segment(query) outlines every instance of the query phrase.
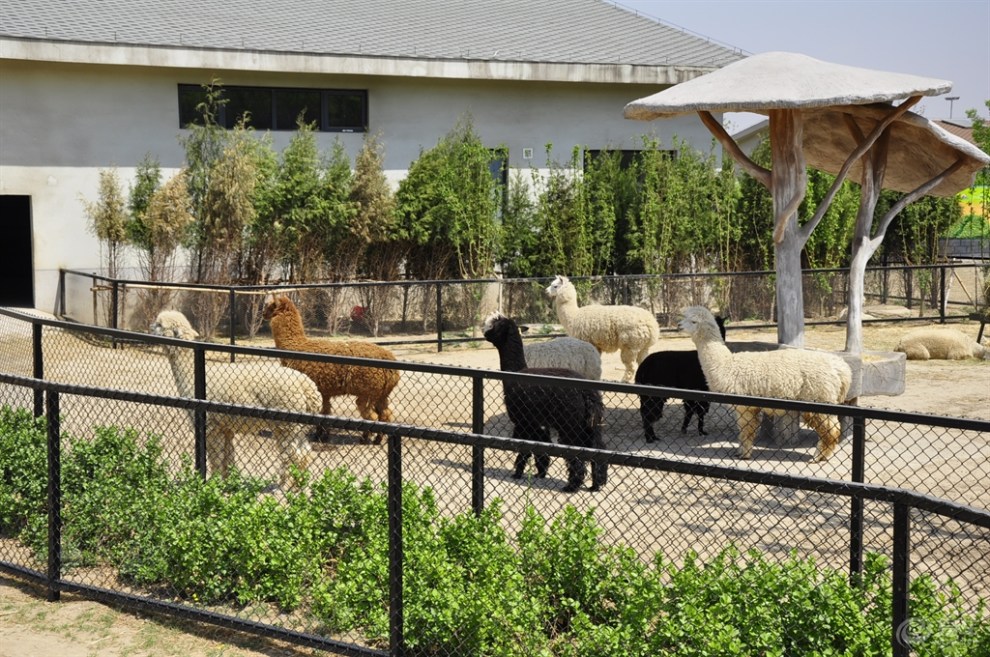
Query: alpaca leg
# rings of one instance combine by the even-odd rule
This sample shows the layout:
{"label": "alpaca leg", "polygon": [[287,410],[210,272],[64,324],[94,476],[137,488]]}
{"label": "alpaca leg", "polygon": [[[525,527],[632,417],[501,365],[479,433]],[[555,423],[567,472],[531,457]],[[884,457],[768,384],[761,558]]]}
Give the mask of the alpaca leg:
{"label": "alpaca leg", "polygon": [[[696,412],[697,411],[696,404],[693,400],[683,400],[684,417],[681,429],[681,434],[686,433],[691,419]],[[699,413],[699,424],[701,421],[701,417]]]}
{"label": "alpaca leg", "polygon": [[695,413],[698,419],[697,425],[699,435],[707,435],[707,433],[704,429],[704,423],[705,417],[710,407],[710,402],[704,401],[694,402],[695,408]]}
{"label": "alpaca leg", "polygon": [[649,396],[640,396],[640,413],[646,441],[648,443],[657,442],[657,437],[653,427],[653,423],[662,417],[663,409],[666,399],[664,398]]}
{"label": "alpaca leg", "polygon": [[755,437],[760,425],[760,409],[755,407],[736,407],[739,432],[739,439],[740,443],[739,456],[744,459],[751,458]]}
{"label": "alpaca leg", "polygon": [[[522,477],[531,454],[531,452],[521,452],[523,451],[517,453],[514,466],[514,471],[512,475],[513,479],[519,479]],[[513,438],[520,439],[524,438],[524,433],[518,425],[516,425],[513,430]]]}
{"label": "alpaca leg", "polygon": [[581,458],[568,458],[568,482],[563,489],[564,492],[573,492],[579,489],[583,484],[586,474],[586,464]]}
{"label": "alpaca leg", "polygon": [[[320,414],[326,416],[332,415],[332,408],[331,397],[328,395],[322,395],[322,404]],[[314,437],[315,439],[323,441],[329,440],[330,436],[328,430],[325,426],[319,425],[315,428]]]}
{"label": "alpaca leg", "polygon": [[[356,399],[357,410],[363,419],[371,421],[376,421],[379,419],[371,399],[369,397],[359,396]],[[362,434],[362,443],[367,444],[371,443],[371,431],[364,431]],[[382,434],[376,434],[376,442],[380,444],[382,436]]]}
{"label": "alpaca leg", "polygon": [[[384,422],[392,422],[393,418],[392,412],[389,408],[389,399],[386,397],[378,400],[374,404],[374,408],[377,413],[379,421]],[[376,435],[376,444],[381,444],[384,438],[384,434],[380,433]]]}
{"label": "alpaca leg", "polygon": [[[537,478],[546,478],[550,464],[550,456],[547,454],[535,454],[534,459],[537,471]],[[550,431],[545,427],[539,427],[539,440],[543,442],[550,443],[551,441]]]}
{"label": "alpaca leg", "polygon": [[624,346],[620,351],[620,356],[625,368],[625,370],[622,381],[627,382],[633,381],[637,364],[636,357],[632,350]]}
{"label": "alpaca leg", "polygon": [[833,416],[814,413],[805,413],[801,416],[807,424],[816,431],[819,436],[819,440],[813,462],[824,462],[833,454],[840,440],[841,430],[838,420]]}
{"label": "alpaca leg", "polygon": [[[608,462],[594,460],[591,465],[592,485],[590,491],[598,491],[607,483]],[[597,449],[604,449],[604,444],[602,438],[601,427],[598,426],[591,429],[591,437],[590,446]]]}
{"label": "alpaca leg", "polygon": [[307,472],[311,454],[311,448],[304,426],[279,425],[273,432],[280,450],[281,466],[280,486],[284,489],[291,479],[291,466],[295,466],[303,473]]}

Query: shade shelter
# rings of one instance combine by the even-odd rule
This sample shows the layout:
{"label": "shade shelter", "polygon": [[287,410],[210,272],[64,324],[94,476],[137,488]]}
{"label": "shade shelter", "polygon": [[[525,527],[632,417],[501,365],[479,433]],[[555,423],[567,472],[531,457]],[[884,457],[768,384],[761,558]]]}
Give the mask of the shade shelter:
{"label": "shade shelter", "polygon": [[[927,194],[949,196],[972,184],[976,172],[990,159],[977,148],[909,110],[923,97],[943,94],[952,88],[948,81],[833,64],[795,53],[771,52],[752,56],[700,77],[625,105],[625,118],[646,120],[695,113],[744,169],[769,189],[773,200],[778,343],[803,346],[804,318],[800,254],[810,235],[824,215],[843,180],[850,175],[863,186],[854,236],[846,351],[861,352],[863,281],[866,263],[881,242],[889,224],[905,205]],[[761,167],[747,157],[711,113],[730,111],[754,112],[768,116],[772,158],[771,169]],[[811,219],[799,226],[796,213],[806,191],[806,167],[810,165],[837,175],[837,180]],[[908,193],[902,201],[876,223],[873,214],[882,187]]]}

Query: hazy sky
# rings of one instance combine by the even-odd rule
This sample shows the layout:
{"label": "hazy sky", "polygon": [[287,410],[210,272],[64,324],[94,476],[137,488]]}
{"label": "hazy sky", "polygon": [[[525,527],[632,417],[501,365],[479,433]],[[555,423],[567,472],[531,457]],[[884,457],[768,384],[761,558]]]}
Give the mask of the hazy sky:
{"label": "hazy sky", "polygon": [[[725,45],[741,49],[746,55],[778,50],[801,53],[824,61],[952,81],[952,90],[944,95],[924,98],[912,110],[934,120],[951,117],[964,118],[966,109],[976,109],[983,118],[990,114],[984,102],[990,98],[990,0],[619,0],[615,3]],[[733,131],[753,122],[754,115],[727,115]],[[959,100],[948,102],[948,96],[959,96]]]}

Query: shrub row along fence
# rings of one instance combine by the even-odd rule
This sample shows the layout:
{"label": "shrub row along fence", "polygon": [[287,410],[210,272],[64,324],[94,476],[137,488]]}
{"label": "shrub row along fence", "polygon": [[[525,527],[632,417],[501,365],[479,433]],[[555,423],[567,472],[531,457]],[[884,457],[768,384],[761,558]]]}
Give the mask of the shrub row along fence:
{"label": "shrub row along fence", "polygon": [[[303,300],[304,322],[310,331],[370,336],[384,344],[436,343],[438,352],[447,344],[482,340],[476,329],[486,313],[498,308],[521,323],[542,325],[549,334],[558,320],[544,293],[547,279],[501,279],[343,283],[288,286],[231,286],[159,283],[108,278],[90,273],[62,269],[55,315],[85,324],[144,331],[159,309],[172,305],[198,318],[204,336],[225,335],[232,344],[266,330],[261,315],[265,294],[282,291]],[[654,311],[665,330],[675,330],[678,314],[684,306],[703,305],[721,310],[722,314],[757,327],[775,322],[773,271],[703,274],[679,274],[573,279],[579,291],[579,303],[634,304]],[[986,266],[956,263],[926,266],[903,266],[867,269],[865,287],[867,304],[899,307],[872,321],[898,321],[924,319],[943,322],[987,311]],[[805,306],[810,325],[838,322],[848,297],[848,269],[807,270],[804,277]]]}
{"label": "shrub row along fence", "polygon": [[[729,405],[745,398],[605,382],[541,378],[541,384],[599,388],[605,400],[604,451],[513,440],[502,399],[502,381],[532,376],[418,363],[373,361],[401,372],[391,400],[396,424],[362,421],[345,398],[335,400],[334,417],[204,401],[231,360],[270,364],[272,385],[281,373],[277,350],[163,338],[0,311],[0,570],[46,586],[51,601],[68,591],[129,608],[184,617],[349,655],[678,654],[805,654],[858,647],[865,653],[984,654],[990,641],[990,422],[848,407],[759,400],[759,405],[843,415],[849,433],[827,463],[811,463],[817,438],[809,431],[782,445],[759,441],[751,461],[735,459],[735,421]],[[207,441],[222,417],[229,425],[252,418],[323,430],[306,471],[296,469],[280,486],[282,457],[270,431],[235,438],[232,467],[225,477],[207,476]],[[659,442],[645,444],[638,408],[640,394],[709,400],[708,435],[682,434],[676,398],[658,426]],[[569,457],[609,463],[608,481],[601,491],[562,492]],[[516,449],[551,457],[548,478],[512,478]],[[165,346],[197,371],[193,398],[179,397]],[[388,434],[384,445],[363,443],[364,430]],[[299,355],[316,360],[356,362],[342,357]]]}

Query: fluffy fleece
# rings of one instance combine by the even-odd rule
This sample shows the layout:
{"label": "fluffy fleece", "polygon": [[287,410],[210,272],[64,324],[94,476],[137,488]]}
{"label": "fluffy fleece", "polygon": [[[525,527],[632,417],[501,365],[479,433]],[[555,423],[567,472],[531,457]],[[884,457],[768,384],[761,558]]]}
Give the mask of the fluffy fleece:
{"label": "fluffy fleece", "polygon": [[990,350],[980,344],[973,339],[957,329],[946,327],[926,327],[912,330],[902,336],[894,350],[906,353],[906,358],[910,360],[920,360],[939,359],[958,360],[970,358],[990,358]]}
{"label": "fluffy fleece", "polygon": [[[320,410],[321,398],[315,384],[306,376],[288,368],[276,366],[272,363],[226,363],[208,362],[206,377],[207,399],[225,403],[316,414]],[[243,416],[208,413],[206,449],[208,464],[214,474],[226,475],[234,460],[233,439],[235,434],[258,433],[269,429],[279,447],[281,459],[281,485],[285,486],[290,476],[289,467],[291,463],[305,471],[312,456],[307,426]],[[190,399],[195,396],[194,366],[191,351],[167,345],[165,349],[179,394]],[[199,335],[180,311],[167,310],[160,312],[151,326],[151,332],[157,335],[190,340]]]}
{"label": "fluffy fleece", "polygon": [[591,343],[571,337],[566,336],[539,343],[529,343],[524,346],[524,354],[526,363],[531,367],[540,368],[556,368],[569,369],[579,373],[582,377],[593,380],[600,380],[602,368],[600,352]]}
{"label": "fluffy fleece", "polygon": [[[693,351],[660,351],[652,353],[644,359],[637,369],[634,380],[635,384],[704,391],[709,391],[697,352]],[[640,411],[646,442],[655,442],[657,438],[652,424],[661,418],[667,397],[640,395]],[[693,415],[697,416],[698,434],[707,435],[704,429],[704,418],[710,407],[710,401],[683,399],[684,417],[680,432],[685,433]],[[720,316],[715,316],[723,341],[725,337],[724,319]]]}
{"label": "fluffy fleece", "polygon": [[[712,391],[740,395],[840,404],[845,402],[852,380],[851,368],[840,356],[824,352],[785,348],[772,351],[731,353],[724,343],[713,315],[704,307],[695,306],[684,309],[680,328],[690,335],[696,346],[700,362],[709,387]],[[836,417],[815,413],[802,413],[802,418],[819,436],[814,462],[826,461],[835,450],[840,438],[840,427]],[[736,406],[739,427],[740,457],[750,459],[756,434],[759,427],[761,412],[781,415],[784,411],[747,406]]]}
{"label": "fluffy fleece", "polygon": [[[314,381],[322,397],[321,414],[331,414],[331,398],[338,396],[355,396],[357,409],[363,419],[375,421],[390,422],[393,418],[388,398],[400,379],[399,371],[393,369],[283,358],[283,364],[308,376]],[[365,341],[338,341],[305,337],[300,312],[293,302],[286,296],[272,296],[266,300],[263,316],[269,321],[276,347],[282,350],[308,352],[340,356],[396,361],[394,354],[386,348]],[[366,443],[371,441],[370,432],[364,432],[361,439]],[[385,434],[380,433],[375,435],[375,442],[381,444]]]}
{"label": "fluffy fleece", "polygon": [[[504,400],[509,418],[513,425],[513,438],[550,443],[550,430],[556,430],[561,444],[602,449],[602,424],[604,408],[600,391],[507,381],[503,381]],[[529,368],[526,363],[520,331],[514,321],[497,312],[487,317],[483,327],[484,337],[498,349],[501,371],[583,379],[576,371],[559,368]],[[575,458],[568,461],[568,481],[563,491],[574,492],[584,484],[587,468],[583,460]],[[607,464],[594,462],[592,466],[592,490],[597,492],[607,481]],[[521,451],[515,460],[514,478],[521,478],[531,453]],[[548,455],[536,455],[537,477],[546,477],[550,460]]]}
{"label": "fluffy fleece", "polygon": [[625,368],[623,381],[632,381],[637,365],[645,359],[651,347],[659,337],[659,326],[655,317],[648,311],[639,307],[623,305],[596,305],[578,306],[576,290],[567,277],[558,275],[546,289],[546,293],[553,299],[558,319],[569,336],[590,342],[602,353],[619,352]]}

